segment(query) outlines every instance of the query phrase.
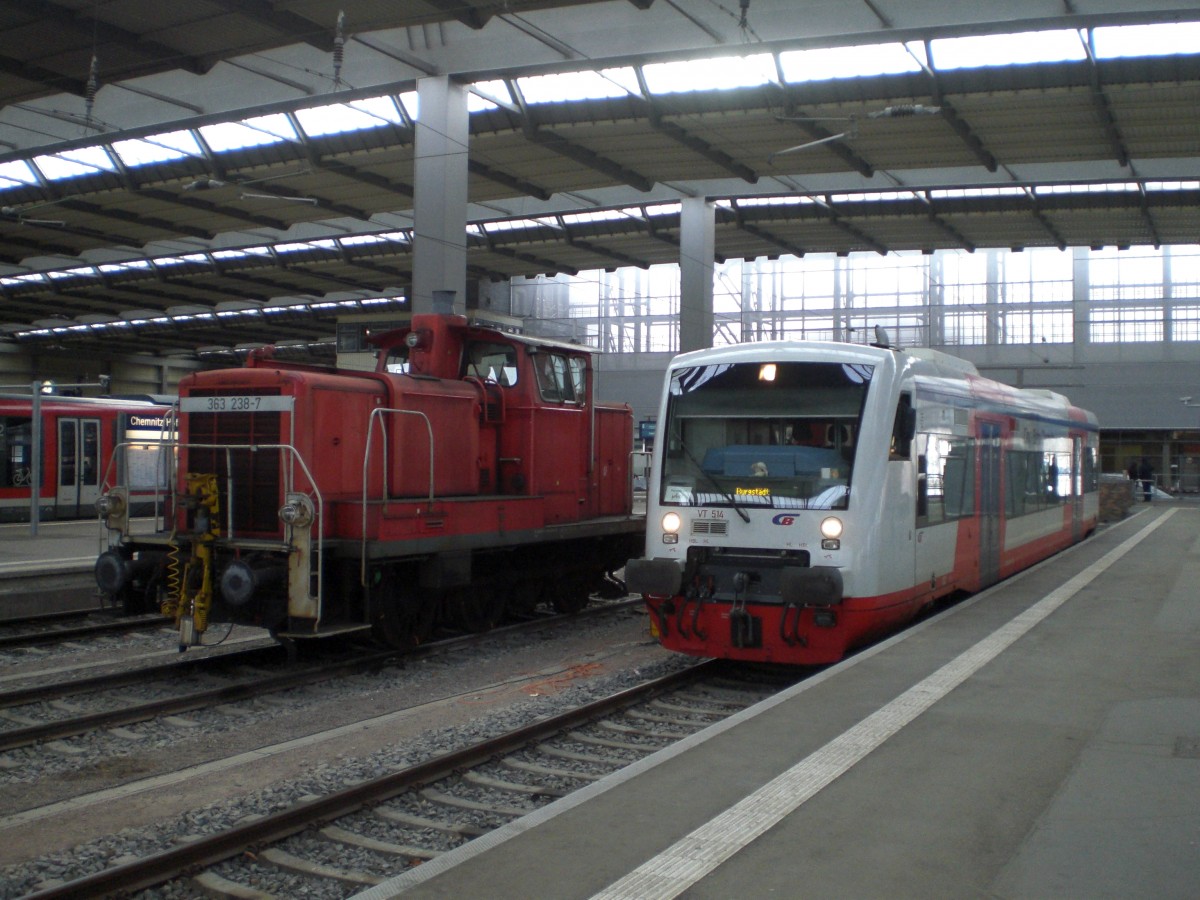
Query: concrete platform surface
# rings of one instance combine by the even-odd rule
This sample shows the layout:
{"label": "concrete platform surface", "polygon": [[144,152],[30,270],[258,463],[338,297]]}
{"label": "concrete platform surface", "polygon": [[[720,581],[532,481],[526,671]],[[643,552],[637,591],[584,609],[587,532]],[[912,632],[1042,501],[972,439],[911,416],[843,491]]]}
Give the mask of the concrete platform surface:
{"label": "concrete platform surface", "polygon": [[400,896],[419,898],[743,898],[782,897],[1194,898],[1200,895],[1200,513],[1192,504],[1151,506],[1083,543],[737,716],[469,844],[357,895],[361,900]]}

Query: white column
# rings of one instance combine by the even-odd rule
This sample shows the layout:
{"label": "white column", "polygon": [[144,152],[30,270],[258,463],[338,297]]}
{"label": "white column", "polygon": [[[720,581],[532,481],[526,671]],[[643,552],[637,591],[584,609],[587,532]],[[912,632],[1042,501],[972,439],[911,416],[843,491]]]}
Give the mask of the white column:
{"label": "white column", "polygon": [[453,312],[461,314],[466,310],[466,246],[468,155],[469,132],[466,88],[444,76],[418,79],[419,110],[415,128],[414,258],[411,308],[414,313],[434,311],[434,296],[447,297],[440,292],[452,292]]}
{"label": "white column", "polygon": [[713,343],[713,294],[715,239],[715,207],[703,197],[682,200],[680,249],[681,295],[679,322],[680,352],[709,348]]}

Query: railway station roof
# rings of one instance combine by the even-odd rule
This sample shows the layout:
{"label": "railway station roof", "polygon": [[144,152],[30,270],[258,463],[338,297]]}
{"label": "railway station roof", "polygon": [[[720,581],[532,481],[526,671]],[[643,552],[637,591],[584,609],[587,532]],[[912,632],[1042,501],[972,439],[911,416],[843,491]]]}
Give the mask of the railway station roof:
{"label": "railway station roof", "polygon": [[83,348],[172,352],[258,341],[317,342],[347,312],[395,309],[412,275],[414,131],[417,79],[446,74],[470,86],[468,269],[473,280],[677,262],[681,198],[704,196],[714,201],[718,259],[826,252],[1195,244],[1200,216],[1200,4],[1152,0],[1024,0],[946,4],[911,0],[451,0],[158,3],[151,0],[0,0],[0,340],[76,352]]}

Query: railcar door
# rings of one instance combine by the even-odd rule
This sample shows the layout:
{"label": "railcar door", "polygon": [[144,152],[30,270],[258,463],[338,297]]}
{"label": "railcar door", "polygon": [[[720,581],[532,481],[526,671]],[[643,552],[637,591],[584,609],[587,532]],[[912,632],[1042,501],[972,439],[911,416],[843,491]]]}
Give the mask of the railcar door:
{"label": "railcar door", "polygon": [[1000,567],[1001,521],[1001,425],[991,422],[980,422],[979,429],[980,484],[979,489],[980,543],[980,583],[985,586],[998,580]]}
{"label": "railcar door", "polygon": [[1083,538],[1084,500],[1083,495],[1084,484],[1083,461],[1083,443],[1080,437],[1074,435],[1072,450],[1071,495],[1069,501],[1071,505],[1071,525],[1072,539],[1077,542]]}
{"label": "railcar door", "polygon": [[98,487],[100,456],[100,419],[64,417],[58,420],[56,515],[60,517],[72,517],[80,515],[93,506],[98,498]]}

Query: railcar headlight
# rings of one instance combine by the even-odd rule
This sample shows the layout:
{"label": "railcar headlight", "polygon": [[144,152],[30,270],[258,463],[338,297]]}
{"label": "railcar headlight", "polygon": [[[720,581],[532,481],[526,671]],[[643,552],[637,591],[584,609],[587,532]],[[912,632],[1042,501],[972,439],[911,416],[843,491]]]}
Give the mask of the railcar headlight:
{"label": "railcar headlight", "polygon": [[663,535],[662,540],[664,544],[677,544],[679,540],[679,534],[682,524],[682,517],[677,513],[672,511],[663,515],[660,523],[663,530]]}
{"label": "railcar headlight", "polygon": [[834,516],[830,516],[821,521],[820,530],[822,536],[821,547],[825,550],[840,550],[840,538],[843,532],[843,524],[841,520]]}

